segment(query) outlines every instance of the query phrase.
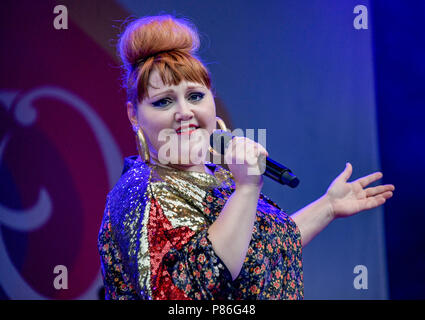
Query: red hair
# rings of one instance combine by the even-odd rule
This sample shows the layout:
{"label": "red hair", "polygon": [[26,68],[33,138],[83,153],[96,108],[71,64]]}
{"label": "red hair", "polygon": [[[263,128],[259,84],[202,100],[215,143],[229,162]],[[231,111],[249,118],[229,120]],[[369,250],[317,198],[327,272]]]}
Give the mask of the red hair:
{"label": "red hair", "polygon": [[162,15],[160,16],[147,16],[133,21],[129,24],[121,35],[119,40],[118,49],[126,74],[123,82],[127,92],[128,101],[132,102],[135,107],[148,95],[149,76],[154,69],[158,71],[164,84],[171,85],[177,85],[183,80],[202,84],[211,90],[211,80],[209,72],[200,60],[195,54],[200,44],[199,37],[195,26],[187,20],[176,18],[170,15]]}

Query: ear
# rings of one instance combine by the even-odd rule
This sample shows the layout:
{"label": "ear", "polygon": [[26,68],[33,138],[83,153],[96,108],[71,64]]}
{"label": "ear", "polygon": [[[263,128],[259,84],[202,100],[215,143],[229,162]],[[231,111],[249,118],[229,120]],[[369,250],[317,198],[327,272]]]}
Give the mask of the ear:
{"label": "ear", "polygon": [[132,126],[136,126],[138,125],[137,114],[136,109],[131,102],[128,101],[127,104],[127,113],[130,123],[131,121]]}

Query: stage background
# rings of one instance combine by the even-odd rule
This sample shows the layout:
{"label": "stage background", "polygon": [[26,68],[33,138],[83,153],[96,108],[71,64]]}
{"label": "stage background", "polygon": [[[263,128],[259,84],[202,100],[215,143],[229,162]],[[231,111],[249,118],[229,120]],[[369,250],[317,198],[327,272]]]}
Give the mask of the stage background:
{"label": "stage background", "polygon": [[[1,194],[0,199],[0,298],[5,299],[97,299],[102,286],[96,242],[107,194],[119,177],[124,157],[135,154],[136,150],[125,110],[125,92],[119,87],[121,73],[115,51],[115,42],[122,23],[127,17],[168,13],[191,19],[198,28],[201,36],[200,56],[210,69],[218,97],[216,101],[218,112],[232,129],[267,129],[267,147],[271,156],[291,168],[301,179],[299,187],[293,190],[265,180],[264,192],[291,214],[321,196],[335,177],[343,170],[347,160],[354,166],[353,179],[380,169],[384,172],[383,182],[396,184],[395,196],[384,206],[332,224],[304,249],[305,299],[388,299],[425,298],[425,243],[422,229],[425,222],[424,190],[425,172],[424,140],[425,50],[425,3],[393,1],[389,6],[383,1],[271,1],[267,2],[157,1],[112,0],[98,1],[19,1],[1,2],[0,149]],[[65,5],[69,13],[68,30],[56,30],[53,25],[55,5]],[[355,6],[360,4],[368,7],[368,30],[356,30],[353,25]],[[368,290],[356,290],[353,285],[355,265],[365,265],[368,271]],[[54,289],[54,269],[59,264],[68,268],[68,290]]]}

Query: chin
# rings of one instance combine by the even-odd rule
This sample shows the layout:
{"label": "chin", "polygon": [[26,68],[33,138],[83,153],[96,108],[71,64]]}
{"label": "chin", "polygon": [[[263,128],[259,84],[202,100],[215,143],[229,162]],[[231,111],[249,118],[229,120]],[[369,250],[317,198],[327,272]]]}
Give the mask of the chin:
{"label": "chin", "polygon": [[199,165],[204,163],[206,158],[206,152],[208,152],[208,146],[203,143],[193,143],[187,148],[181,148],[181,152],[177,160],[178,164],[185,165]]}
{"label": "chin", "polygon": [[208,131],[204,129],[196,130],[190,135],[174,135],[158,148],[158,160],[163,164],[188,165],[196,165],[203,164],[205,161],[209,146],[209,138]]}

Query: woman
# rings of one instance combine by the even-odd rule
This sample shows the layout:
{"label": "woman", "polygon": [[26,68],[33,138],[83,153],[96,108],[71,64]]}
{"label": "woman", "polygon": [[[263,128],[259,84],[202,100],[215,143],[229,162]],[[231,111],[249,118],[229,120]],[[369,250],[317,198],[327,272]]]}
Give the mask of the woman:
{"label": "woman", "polygon": [[98,242],[107,299],[303,299],[302,247],[306,245],[333,220],[382,205],[392,194],[395,186],[385,185],[365,189],[366,186],[382,177],[382,173],[375,173],[348,183],[353,168],[349,163],[321,198],[290,217],[273,202],[261,193],[263,183],[261,175],[251,173],[258,170],[258,158],[267,155],[267,151],[254,141],[240,137],[234,138],[224,154],[229,170],[205,161],[209,135],[216,129],[215,103],[208,71],[195,55],[200,43],[195,27],[186,21],[166,15],[141,18],[131,23],[121,36],[119,46],[120,54],[127,72],[125,82],[128,95],[127,113],[137,137],[139,156],[127,158],[122,176],[108,196]]}

